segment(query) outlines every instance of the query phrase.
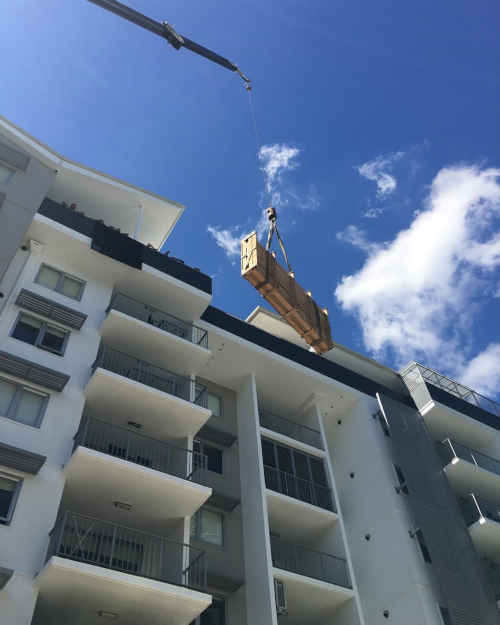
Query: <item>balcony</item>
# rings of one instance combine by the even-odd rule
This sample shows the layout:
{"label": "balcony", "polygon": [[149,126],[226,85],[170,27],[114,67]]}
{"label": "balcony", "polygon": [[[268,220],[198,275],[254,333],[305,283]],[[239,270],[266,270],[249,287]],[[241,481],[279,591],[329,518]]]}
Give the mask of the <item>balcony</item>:
{"label": "balcony", "polygon": [[444,470],[454,491],[461,496],[473,492],[480,497],[493,500],[499,499],[500,487],[500,461],[475,450],[460,444],[448,438],[437,445],[437,449],[445,464]]}
{"label": "balcony", "polygon": [[211,597],[205,593],[206,583],[206,568],[205,553],[188,545],[159,536],[71,512],[66,512],[57,522],[52,532],[45,565],[35,580],[41,592],[34,620],[35,625],[75,622],[87,625],[98,621],[100,613],[111,614],[118,625],[132,625],[144,621],[151,625],[185,625],[201,613],[211,603]]}
{"label": "balcony", "polygon": [[284,583],[289,617],[293,623],[309,623],[321,618],[323,623],[326,616],[354,596],[347,565],[345,559],[330,555],[288,542],[271,535],[271,547],[273,567],[273,577]]}
{"label": "balcony", "polygon": [[410,363],[400,374],[435,440],[440,440],[452,434],[454,438],[482,447],[489,444],[495,435],[495,431],[500,430],[500,404],[453,380],[433,370],[416,363]]}
{"label": "balcony", "polygon": [[147,423],[149,432],[156,438],[180,438],[194,435],[205,424],[211,413],[207,407],[207,395],[205,387],[191,379],[114,349],[102,343],[92,368],[92,375],[85,389],[89,410],[97,417],[104,417],[109,421],[125,423],[129,420],[136,421],[139,414],[142,421]]}
{"label": "balcony", "polygon": [[177,371],[187,374],[197,372],[210,358],[211,353],[208,349],[208,338],[207,331],[189,322],[184,321],[170,314],[121,293],[114,293],[107,309],[107,315],[100,327],[102,338],[117,349],[130,351],[139,358],[145,358],[160,366],[175,361]]}
{"label": "balcony", "polygon": [[206,456],[139,434],[134,431],[92,418],[85,417],[75,437],[73,453],[63,472],[66,476],[65,507],[109,518],[113,514],[118,521],[123,513],[114,506],[113,502],[125,502],[130,508],[129,516],[141,527],[160,532],[166,521],[192,515],[205,503],[212,493],[211,489],[197,483],[206,466]]}
{"label": "balcony", "polygon": [[500,563],[500,504],[496,504],[480,498],[473,494],[470,494],[458,500],[460,505],[473,542],[479,552],[496,563]]}
{"label": "balcony", "polygon": [[266,487],[271,490],[312,505],[331,511],[335,511],[334,508],[330,489],[314,482],[300,478],[295,475],[264,465],[264,471]]}
{"label": "balcony", "polygon": [[312,428],[273,414],[267,411],[259,409],[259,419],[261,427],[277,433],[305,444],[305,445],[319,449],[323,449],[320,432]]}

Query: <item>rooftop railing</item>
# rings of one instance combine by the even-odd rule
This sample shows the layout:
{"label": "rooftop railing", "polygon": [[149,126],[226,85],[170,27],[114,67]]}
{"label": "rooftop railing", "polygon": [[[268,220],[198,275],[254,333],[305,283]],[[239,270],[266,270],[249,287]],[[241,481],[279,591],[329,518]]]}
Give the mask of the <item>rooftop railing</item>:
{"label": "rooftop railing", "polygon": [[182,320],[168,313],[123,294],[119,292],[115,292],[111,299],[106,312],[108,312],[112,309],[122,312],[162,330],[200,346],[208,349],[208,336],[207,331],[191,323]]}
{"label": "rooftop railing", "polygon": [[47,560],[53,555],[159,581],[201,590],[206,589],[206,565],[205,552],[183,543],[179,543],[166,538],[72,512],[66,511],[56,523],[51,533],[47,556]]}
{"label": "rooftop railing", "polygon": [[174,476],[189,480],[194,479],[200,479],[203,472],[206,468],[207,459],[206,455],[195,452],[163,442],[124,428],[90,417],[84,417],[77,433],[74,438],[74,451],[79,445],[87,448]]}
{"label": "rooftop railing", "polygon": [[101,343],[96,359],[92,366],[92,372],[100,367],[146,385],[152,387],[203,407],[208,408],[208,400],[206,388],[193,380],[124,353]]}
{"label": "rooftop railing", "polygon": [[482,519],[483,518],[498,522],[500,523],[500,505],[490,502],[471,493],[464,497],[460,498],[459,503],[468,526]]}
{"label": "rooftop railing", "polygon": [[437,444],[438,450],[444,462],[447,464],[451,462],[455,459],[462,459],[473,464],[478,467],[494,473],[500,476],[500,461],[484,454],[476,450],[471,449],[448,438]]}
{"label": "rooftop railing", "polygon": [[291,543],[275,536],[271,535],[270,539],[273,565],[274,567],[347,588],[352,588],[349,575],[347,564],[345,559]]}
{"label": "rooftop railing", "polygon": [[320,432],[312,428],[273,414],[267,411],[259,409],[259,418],[261,426],[289,437],[320,449],[323,449]]}
{"label": "rooftop railing", "polygon": [[407,384],[412,385],[416,383],[419,375],[423,378],[424,381],[439,388],[460,399],[500,417],[500,403],[493,400],[444,375],[418,363],[412,363],[402,371],[401,375]]}
{"label": "rooftop railing", "polygon": [[330,488],[311,481],[297,477],[297,476],[266,465],[264,465],[264,471],[266,487],[280,493],[299,500],[331,511],[335,511],[333,504]]}

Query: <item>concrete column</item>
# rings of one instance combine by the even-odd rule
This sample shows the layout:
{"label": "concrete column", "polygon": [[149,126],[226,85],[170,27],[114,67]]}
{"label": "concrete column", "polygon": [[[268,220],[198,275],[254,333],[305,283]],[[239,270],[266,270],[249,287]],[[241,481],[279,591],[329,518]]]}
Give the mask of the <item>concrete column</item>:
{"label": "concrete column", "polygon": [[237,414],[240,461],[241,498],[246,585],[246,598],[247,624],[252,625],[277,625],[273,580],[271,571],[272,565],[267,506],[258,415],[258,406],[255,377],[253,372],[242,381],[237,397]]}

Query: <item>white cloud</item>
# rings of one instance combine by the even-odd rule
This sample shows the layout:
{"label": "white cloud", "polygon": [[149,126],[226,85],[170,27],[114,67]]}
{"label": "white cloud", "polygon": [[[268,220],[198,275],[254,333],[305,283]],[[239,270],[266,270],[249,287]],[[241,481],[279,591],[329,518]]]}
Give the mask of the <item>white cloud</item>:
{"label": "white cloud", "polygon": [[[394,192],[397,186],[397,181],[392,172],[394,164],[404,156],[405,152],[399,151],[394,153],[386,155],[379,155],[374,159],[363,164],[357,167],[358,173],[367,179],[376,183],[377,189],[377,196],[382,199]],[[372,217],[377,215],[366,215]]]}
{"label": "white cloud", "polygon": [[365,238],[363,245],[369,256],[360,270],[352,275],[344,277],[334,292],[343,309],[356,315],[360,321],[366,348],[379,357],[390,354],[398,366],[415,359],[457,375],[464,366],[464,355],[470,348],[468,330],[473,322],[476,303],[485,268],[490,269],[495,260],[495,238],[483,243],[484,237],[496,215],[500,214],[500,170],[461,166],[442,169],[434,179],[425,206],[406,230],[400,232],[390,243],[373,250]]}
{"label": "white cloud", "polygon": [[491,397],[495,396],[499,393],[500,385],[500,343],[490,343],[485,350],[480,353],[470,361],[463,371],[460,377],[460,381],[467,386],[478,392]]}
{"label": "white cloud", "polygon": [[208,226],[207,231],[214,237],[216,244],[224,250],[228,258],[234,263],[236,257],[240,257],[240,243],[241,235],[239,226],[231,229],[218,229],[212,226]]}
{"label": "white cloud", "polygon": [[291,170],[297,167],[295,160],[301,151],[297,148],[286,144],[273,144],[271,145],[265,145],[261,146],[258,155],[260,161],[262,165],[261,169],[264,173],[265,179],[266,190],[270,195],[273,192],[275,183],[279,182],[283,172]]}
{"label": "white cloud", "polygon": [[367,241],[366,232],[354,225],[349,225],[342,231],[337,232],[336,237],[339,240],[347,243],[363,251],[368,254],[370,254],[380,249],[380,245]]}

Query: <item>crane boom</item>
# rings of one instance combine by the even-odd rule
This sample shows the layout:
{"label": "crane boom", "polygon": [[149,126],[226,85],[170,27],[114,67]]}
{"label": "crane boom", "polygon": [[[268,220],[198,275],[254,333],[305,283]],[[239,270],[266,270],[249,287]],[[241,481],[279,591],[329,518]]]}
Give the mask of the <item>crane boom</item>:
{"label": "crane boom", "polygon": [[167,22],[161,23],[154,20],[131,8],[116,0],[88,0],[91,2],[135,24],[165,39],[176,49],[184,47],[238,74],[244,80],[248,89],[250,81],[239,69],[234,63],[201,45],[177,33]]}

